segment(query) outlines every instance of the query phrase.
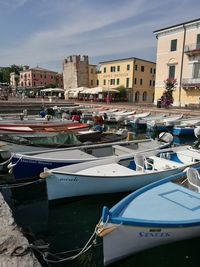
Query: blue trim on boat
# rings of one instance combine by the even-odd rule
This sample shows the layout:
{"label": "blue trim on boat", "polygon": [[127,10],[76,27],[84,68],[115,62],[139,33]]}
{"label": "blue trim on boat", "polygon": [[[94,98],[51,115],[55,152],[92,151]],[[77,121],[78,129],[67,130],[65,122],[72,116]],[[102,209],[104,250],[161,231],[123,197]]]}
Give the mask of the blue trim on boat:
{"label": "blue trim on boat", "polygon": [[194,135],[194,128],[190,127],[183,128],[179,127],[174,127],[172,130],[172,134],[176,136],[183,135]]}
{"label": "blue trim on boat", "polygon": [[[120,216],[120,214],[127,206],[130,202],[143,193],[155,187],[171,181],[171,180],[176,179],[183,175],[187,175],[185,171],[182,171],[177,174],[173,175],[147,185],[137,190],[130,194],[119,202],[108,211],[107,210],[104,214],[104,219],[106,222],[105,214],[107,217],[108,222],[116,224],[120,224],[134,226],[141,226],[170,227],[187,227],[191,226],[200,225],[200,219],[196,220],[188,220],[188,221],[184,223],[183,221],[172,222],[168,221],[160,221],[146,220],[130,218],[124,218]],[[200,167],[196,167],[197,170],[200,170]],[[103,208],[106,209],[106,207]]]}

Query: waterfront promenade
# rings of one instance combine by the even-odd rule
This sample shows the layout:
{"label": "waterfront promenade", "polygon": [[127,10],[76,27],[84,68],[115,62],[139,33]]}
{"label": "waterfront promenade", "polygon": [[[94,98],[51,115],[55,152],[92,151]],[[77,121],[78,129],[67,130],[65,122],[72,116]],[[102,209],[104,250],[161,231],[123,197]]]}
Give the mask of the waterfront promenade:
{"label": "waterfront promenade", "polygon": [[75,99],[74,100],[54,99],[50,102],[49,99],[37,98],[24,98],[8,97],[8,101],[0,100],[0,112],[7,112],[11,113],[23,111],[23,109],[27,109],[38,110],[42,106],[48,107],[59,106],[65,106],[75,104],[90,106],[124,109],[130,111],[134,110],[138,113],[149,111],[153,114],[158,114],[163,113],[169,115],[174,114],[178,114],[182,113],[186,116],[200,116],[200,106],[189,107],[185,108],[171,107],[167,109],[165,108],[158,108],[153,104],[134,103],[126,102],[113,102],[107,103],[103,102],[85,101],[79,101]]}

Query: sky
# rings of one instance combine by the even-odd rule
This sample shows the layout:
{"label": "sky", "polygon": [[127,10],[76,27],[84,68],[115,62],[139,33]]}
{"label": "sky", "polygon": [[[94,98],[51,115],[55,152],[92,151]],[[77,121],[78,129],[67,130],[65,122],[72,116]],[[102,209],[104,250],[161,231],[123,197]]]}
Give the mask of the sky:
{"label": "sky", "polygon": [[61,72],[63,60],[71,55],[88,55],[90,64],[97,64],[102,61],[110,60],[129,57],[136,57],[152,61],[156,61],[156,38],[153,31],[176,24],[195,19],[200,18],[200,0],[103,0],[98,1],[92,0],[0,0],[0,66],[9,66],[13,64],[22,65],[28,65],[32,67],[38,66]]}

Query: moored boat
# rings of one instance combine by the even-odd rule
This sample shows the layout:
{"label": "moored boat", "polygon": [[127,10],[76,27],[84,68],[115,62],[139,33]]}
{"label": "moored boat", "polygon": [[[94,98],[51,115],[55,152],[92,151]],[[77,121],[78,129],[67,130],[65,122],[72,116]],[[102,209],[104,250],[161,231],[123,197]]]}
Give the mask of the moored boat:
{"label": "moored boat", "polygon": [[[46,151],[42,151],[26,153],[14,153],[11,159],[11,163],[9,167],[12,171],[15,179],[19,179],[32,178],[36,177],[42,172],[45,167],[51,169],[83,162],[92,161],[99,159],[122,155],[130,153],[133,153],[137,151],[146,150],[150,147],[154,148],[155,147],[166,146],[170,144],[166,143],[165,144],[149,139],[145,140],[121,141],[116,142],[112,142],[100,144],[86,145],[82,145],[78,147],[52,150]],[[21,171],[23,168],[23,172]]]}
{"label": "moored boat", "polygon": [[188,166],[200,166],[200,155],[198,152],[191,150],[189,146],[185,146],[183,147],[179,147],[167,149],[166,151],[152,149],[149,151],[141,151],[141,153],[146,155],[146,157],[138,153],[130,153],[118,156],[95,160],[88,162],[52,169],[45,169],[43,173],[40,174],[41,177],[46,177],[47,190],[48,200],[53,200],[80,196],[132,191],[145,185],[179,172]]}
{"label": "moored boat", "polygon": [[177,174],[169,176],[161,180],[148,185],[130,194],[109,210],[107,207],[103,207],[102,217],[102,221],[98,227],[97,232],[103,239],[103,244],[104,264],[107,265],[144,250],[165,244],[200,236],[200,216],[199,212],[200,200],[200,177],[198,171],[192,168],[188,168]]}
{"label": "moored boat", "polygon": [[183,114],[179,114],[181,115],[172,115],[165,118],[158,119],[156,120],[152,120],[147,122],[147,129],[151,130],[152,131],[156,131],[160,132],[164,131],[168,131],[172,129],[175,123],[183,118]]}

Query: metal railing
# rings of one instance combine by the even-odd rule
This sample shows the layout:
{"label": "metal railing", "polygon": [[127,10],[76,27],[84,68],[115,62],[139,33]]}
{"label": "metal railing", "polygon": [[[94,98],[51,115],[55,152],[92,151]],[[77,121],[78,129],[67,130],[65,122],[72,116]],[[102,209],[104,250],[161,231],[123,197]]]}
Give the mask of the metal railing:
{"label": "metal railing", "polygon": [[190,78],[186,79],[182,79],[182,87],[188,88],[193,87],[191,88],[197,87],[195,88],[200,88],[200,78]]}
{"label": "metal railing", "polygon": [[186,53],[189,52],[196,51],[194,52],[199,51],[200,53],[200,43],[191,43],[193,44],[186,45],[184,50]]}

